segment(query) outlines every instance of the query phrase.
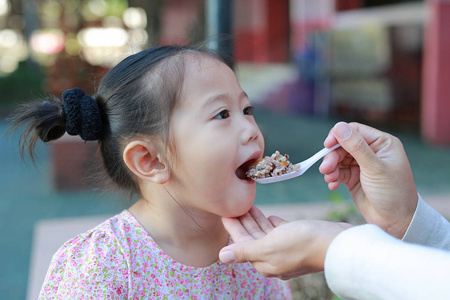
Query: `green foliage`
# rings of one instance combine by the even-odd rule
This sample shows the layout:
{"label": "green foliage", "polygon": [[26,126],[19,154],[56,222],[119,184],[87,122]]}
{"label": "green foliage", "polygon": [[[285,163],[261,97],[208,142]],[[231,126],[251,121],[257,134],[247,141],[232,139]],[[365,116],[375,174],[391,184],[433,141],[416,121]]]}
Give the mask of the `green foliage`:
{"label": "green foliage", "polygon": [[335,191],[331,191],[329,197],[330,200],[333,204],[333,208],[328,215],[328,219],[332,221],[343,222],[349,222],[354,219],[358,218],[358,211],[356,207],[352,202],[347,200],[339,193]]}

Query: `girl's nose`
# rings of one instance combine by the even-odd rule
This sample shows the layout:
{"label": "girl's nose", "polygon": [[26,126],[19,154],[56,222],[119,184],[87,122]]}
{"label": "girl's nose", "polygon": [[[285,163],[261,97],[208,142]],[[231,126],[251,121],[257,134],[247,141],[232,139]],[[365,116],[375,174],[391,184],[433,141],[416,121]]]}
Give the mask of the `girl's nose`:
{"label": "girl's nose", "polygon": [[243,120],[241,136],[241,144],[245,144],[253,140],[259,139],[258,138],[260,134],[260,131],[254,120],[250,120],[244,117]]}

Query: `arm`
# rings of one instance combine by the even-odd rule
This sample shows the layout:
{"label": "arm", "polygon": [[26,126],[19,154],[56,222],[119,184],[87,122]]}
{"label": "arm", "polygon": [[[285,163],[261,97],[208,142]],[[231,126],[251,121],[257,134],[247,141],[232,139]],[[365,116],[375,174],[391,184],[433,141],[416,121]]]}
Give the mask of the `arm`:
{"label": "arm", "polygon": [[449,299],[450,291],[448,287],[450,275],[450,253],[441,250],[405,243],[387,234],[376,225],[363,225],[351,228],[338,235],[331,244],[327,252],[325,263],[325,274],[327,282],[331,290],[341,297],[348,299]]}

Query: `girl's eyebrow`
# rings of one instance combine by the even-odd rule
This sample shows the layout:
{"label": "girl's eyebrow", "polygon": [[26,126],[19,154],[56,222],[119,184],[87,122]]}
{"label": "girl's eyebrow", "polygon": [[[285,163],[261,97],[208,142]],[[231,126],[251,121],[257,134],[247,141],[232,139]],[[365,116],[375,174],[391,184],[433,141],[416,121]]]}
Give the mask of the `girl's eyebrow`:
{"label": "girl's eyebrow", "polygon": [[[207,99],[203,105],[201,106],[206,107],[207,107],[218,101],[229,98],[229,94],[227,93],[223,93],[221,94],[215,95]],[[241,100],[243,98],[248,98],[248,96],[243,90],[242,93],[240,95],[239,100]]]}

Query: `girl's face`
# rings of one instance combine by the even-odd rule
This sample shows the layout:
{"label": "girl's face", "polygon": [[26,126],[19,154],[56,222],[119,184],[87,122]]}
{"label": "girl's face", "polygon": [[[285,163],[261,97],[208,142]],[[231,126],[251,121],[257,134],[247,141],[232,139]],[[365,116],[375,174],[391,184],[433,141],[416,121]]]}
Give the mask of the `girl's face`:
{"label": "girl's face", "polygon": [[172,167],[172,180],[177,183],[176,196],[181,204],[190,210],[202,211],[228,217],[241,215],[248,211],[254,202],[256,187],[254,181],[246,178],[245,173],[249,164],[262,157],[264,146],[263,137],[252,115],[251,106],[248,98],[241,88],[233,71],[223,63],[209,57],[187,57],[186,62],[186,71],[180,101],[174,109],[171,120],[171,137],[175,143],[176,162]]}

